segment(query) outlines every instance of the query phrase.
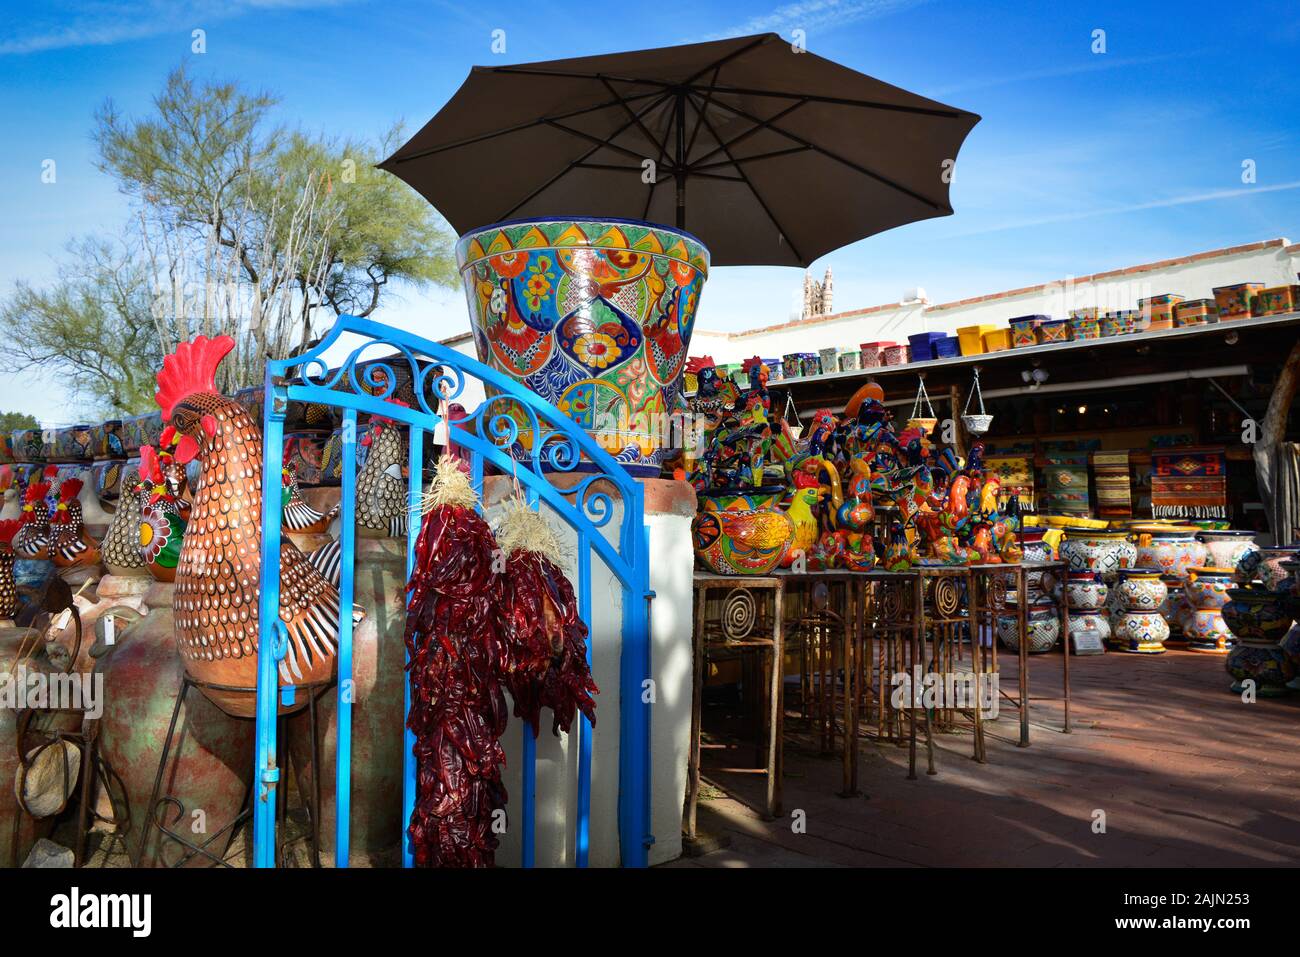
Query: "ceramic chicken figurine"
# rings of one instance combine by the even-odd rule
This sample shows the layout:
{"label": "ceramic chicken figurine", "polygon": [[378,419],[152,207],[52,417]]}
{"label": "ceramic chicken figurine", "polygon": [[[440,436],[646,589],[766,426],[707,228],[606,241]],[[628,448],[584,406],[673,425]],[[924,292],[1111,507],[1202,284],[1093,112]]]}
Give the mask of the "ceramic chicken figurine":
{"label": "ceramic chicken figurine", "polygon": [[[201,466],[177,570],[173,604],[178,648],[187,671],[198,682],[250,690],[227,691],[199,685],[206,696],[228,713],[242,718],[254,715],[257,678],[263,452],[258,426],[240,404],[215,390],[216,367],[235,345],[231,337],[199,337],[166,356],[155,396],[164,417],[180,436],[174,443],[175,460],[182,465],[196,459]],[[327,682],[334,677],[340,609],[338,593],[287,538],[281,542],[279,616],[285,627],[284,655],[278,668],[281,685]],[[306,696],[297,696],[296,708],[306,703]]]}
{"label": "ceramic chicken figurine", "polygon": [[0,520],[0,620],[12,619],[17,612],[17,592],[14,571],[15,554],[12,549],[12,540],[23,524],[17,519]]}
{"label": "ceramic chicken figurine", "polygon": [[139,506],[137,549],[145,565],[156,581],[174,583],[187,522],[182,512],[181,503],[172,491],[173,483],[168,481],[161,458],[153,447],[141,446],[140,481],[133,491]]}
{"label": "ceramic chicken figurine", "polygon": [[116,575],[130,574],[137,569],[145,569],[145,561],[140,546],[142,526],[142,504],[152,493],[152,488],[135,474],[128,476],[124,468],[121,489],[113,519],[101,543],[101,556],[110,573]]}
{"label": "ceramic chicken figurine", "polygon": [[365,464],[358,473],[356,488],[356,507],[357,523],[361,526],[394,537],[407,535],[408,485],[403,473],[406,456],[406,440],[392,420],[376,415],[370,421],[369,431],[360,441],[370,448]]}
{"label": "ceramic chicken figurine", "polygon": [[57,503],[50,519],[51,535],[49,550],[51,559],[58,568],[67,568],[91,566],[99,563],[101,555],[100,545],[86,531],[83,519],[82,504],[79,498],[83,488],[82,479],[66,479],[60,485]]}
{"label": "ceramic chicken figurine", "polygon": [[[13,550],[17,558],[31,560],[48,560],[50,539],[49,508],[46,498],[50,490],[50,481],[44,480],[29,483],[24,494],[24,502],[20,519],[22,526],[13,538]],[[57,469],[52,466],[45,470],[46,474],[56,473]]]}
{"label": "ceramic chicken figurine", "polygon": [[305,534],[326,532],[340,510],[340,504],[336,502],[326,514],[313,508],[304,498],[299,487],[295,468],[292,463],[287,463],[282,470],[282,491],[283,503],[282,522],[284,531]]}
{"label": "ceramic chicken figurine", "polygon": [[177,511],[182,520],[188,521],[192,503],[185,497],[189,486],[185,464],[177,460],[175,450],[182,438],[181,434],[170,424],[161,433],[157,450],[158,470],[167,493],[175,503]]}
{"label": "ceramic chicken figurine", "polygon": [[17,520],[21,515],[22,509],[19,491],[14,470],[10,464],[0,466],[0,520]]}

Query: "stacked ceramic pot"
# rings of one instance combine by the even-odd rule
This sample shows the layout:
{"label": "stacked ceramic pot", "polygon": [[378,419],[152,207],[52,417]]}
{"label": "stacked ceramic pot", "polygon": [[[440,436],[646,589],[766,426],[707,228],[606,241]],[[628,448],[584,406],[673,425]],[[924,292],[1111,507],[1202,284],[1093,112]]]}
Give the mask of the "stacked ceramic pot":
{"label": "stacked ceramic pot", "polygon": [[1060,549],[1061,557],[1069,562],[1070,572],[1096,572],[1107,585],[1115,584],[1122,570],[1133,568],[1136,562],[1137,550],[1124,531],[1075,526],[1068,526]]}
{"label": "stacked ceramic pot", "polygon": [[[1278,590],[1282,595],[1282,608],[1293,621],[1300,619],[1300,557],[1294,557],[1281,563],[1288,576]],[[1300,624],[1293,624],[1283,639],[1280,645],[1291,666],[1294,673],[1286,684],[1293,690],[1300,690]]]}
{"label": "stacked ceramic pot", "polygon": [[1291,544],[1279,546],[1263,546],[1245,555],[1238,566],[1238,577],[1241,582],[1259,581],[1269,591],[1279,590],[1290,577],[1283,565],[1300,555],[1300,545]]}
{"label": "stacked ceramic pot", "polygon": [[1252,568],[1257,559],[1248,557],[1259,550],[1253,540],[1255,533],[1251,531],[1224,529],[1207,529],[1197,533],[1197,539],[1207,547],[1207,554],[1203,565],[1210,567],[1233,569],[1238,574],[1237,581],[1244,583],[1250,581],[1251,576],[1241,577],[1239,566],[1244,563]]}
{"label": "stacked ceramic pot", "polygon": [[1143,654],[1158,654],[1166,651],[1164,643],[1169,634],[1169,626],[1160,610],[1168,595],[1159,568],[1131,568],[1120,571],[1115,589],[1121,606],[1112,618],[1111,646],[1120,651]]}
{"label": "stacked ceramic pot", "polygon": [[1111,629],[1105,608],[1109,588],[1097,572],[1075,572],[1071,571],[1063,589],[1068,611],[1068,628],[1070,637],[1078,644],[1078,636],[1085,632],[1095,632],[1103,642],[1110,642]]}
{"label": "stacked ceramic pot", "polygon": [[1167,597],[1160,610],[1169,628],[1168,645],[1182,647],[1188,644],[1181,625],[1190,619],[1191,611],[1184,598],[1183,584],[1187,580],[1189,568],[1204,566],[1208,551],[1207,546],[1196,537],[1200,530],[1193,526],[1158,524],[1135,524],[1129,529],[1136,537],[1136,566],[1143,568],[1154,568],[1160,570]]}
{"label": "stacked ceramic pot", "polygon": [[[1049,541],[1044,538],[1047,530],[1040,527],[1025,528],[1022,534],[1023,562],[1027,563],[1048,562],[1056,561],[1057,557]],[[1055,575],[1048,571],[1031,571],[1026,574],[1026,585],[1031,605],[1059,591],[1059,583]]]}
{"label": "stacked ceramic pot", "polygon": [[1181,629],[1188,651],[1213,654],[1228,654],[1234,642],[1234,637],[1223,618],[1222,609],[1228,600],[1228,592],[1233,583],[1235,570],[1231,568],[1207,566],[1191,568],[1183,589],[1186,610],[1180,622]]}
{"label": "stacked ceramic pot", "polygon": [[[1058,609],[1050,598],[1041,597],[1029,604],[1026,616],[1027,651],[1031,654],[1038,654],[1050,651],[1055,647],[1060,637],[1060,618]],[[1005,647],[1014,652],[1019,651],[1019,615],[1017,606],[1011,606],[997,618],[998,635]]]}
{"label": "stacked ceramic pot", "polygon": [[1233,679],[1231,690],[1239,694],[1245,693],[1250,686],[1257,697],[1272,697],[1288,694],[1296,674],[1295,666],[1280,643],[1291,627],[1292,620],[1287,608],[1292,606],[1283,593],[1271,591],[1258,584],[1228,589],[1228,600],[1222,607],[1222,617],[1236,640],[1225,661],[1225,668]]}

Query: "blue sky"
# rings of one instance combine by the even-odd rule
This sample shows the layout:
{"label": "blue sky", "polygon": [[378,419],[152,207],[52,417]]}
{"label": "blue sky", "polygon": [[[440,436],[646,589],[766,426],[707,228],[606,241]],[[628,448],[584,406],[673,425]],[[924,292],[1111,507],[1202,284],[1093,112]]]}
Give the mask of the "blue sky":
{"label": "blue sky", "polygon": [[[763,32],[805,30],[809,49],[868,74],[983,115],[961,153],[952,190],[955,216],[899,228],[834,252],[812,267],[816,275],[832,264],[840,310],[896,300],[914,285],[941,301],[1281,235],[1300,240],[1300,93],[1294,81],[1300,56],[1300,5],[1291,0],[1244,2],[1009,3],[998,0],[809,0],[785,4],[678,2],[612,5],[535,0],[526,3],[269,0],[138,2],[48,0],[16,4],[7,0],[0,24],[0,108],[8,135],[0,166],[0,295],[18,279],[46,282],[70,237],[118,230],[128,211],[112,182],[94,169],[89,132],[93,110],[109,95],[129,114],[144,111],[169,70],[187,59],[200,75],[239,81],[280,95],[279,120],[334,134],[374,135],[401,118],[413,132],[456,90],[472,64],[532,61]],[[716,269],[705,292],[698,324],[705,329],[740,329],[789,319],[802,277],[792,268]],[[460,292],[405,294],[382,307],[377,317],[441,338],[467,328]],[[78,415],[57,383],[0,375],[0,409],[29,409],[48,424],[68,423]],[[206,30],[207,53],[191,55],[191,30]],[[57,183],[41,184],[41,163],[57,160]],[[492,32],[506,30],[506,55],[491,52]],[[1255,161],[1256,183],[1242,183],[1244,160]],[[1105,30],[1105,53],[1093,53],[1095,30]]]}

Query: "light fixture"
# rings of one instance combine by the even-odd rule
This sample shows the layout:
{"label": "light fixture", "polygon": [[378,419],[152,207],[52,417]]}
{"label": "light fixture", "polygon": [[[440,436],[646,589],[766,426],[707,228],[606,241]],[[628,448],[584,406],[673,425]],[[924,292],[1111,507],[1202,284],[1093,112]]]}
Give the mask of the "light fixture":
{"label": "light fixture", "polygon": [[1225,336],[1225,343],[1230,346],[1238,344],[1239,336],[1235,330],[1228,332]]}
{"label": "light fixture", "polygon": [[1080,405],[1077,410],[1080,415],[1086,414],[1087,410],[1087,405]]}

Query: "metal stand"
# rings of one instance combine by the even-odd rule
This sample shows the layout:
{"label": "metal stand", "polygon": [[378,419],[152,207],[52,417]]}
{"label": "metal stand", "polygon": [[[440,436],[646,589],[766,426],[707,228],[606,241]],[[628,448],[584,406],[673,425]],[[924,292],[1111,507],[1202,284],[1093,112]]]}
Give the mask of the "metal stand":
{"label": "metal stand", "polygon": [[[140,867],[153,829],[157,829],[161,836],[185,848],[178,860],[161,865],[167,867],[182,867],[198,856],[210,862],[209,866],[233,867],[226,859],[239,826],[252,818],[254,791],[252,783],[247,789],[243,808],[238,815],[200,843],[195,843],[172,828],[188,816],[186,806],[172,794],[160,795],[181,708],[191,688],[256,695],[256,688],[240,687],[200,681],[184,674],[168,728],[150,799],[146,807],[145,827],[132,863],[132,867]],[[312,867],[320,868],[320,816],[319,733],[316,708],[317,691],[333,683],[318,683],[294,687],[306,695],[309,715],[311,762],[311,791],[304,804],[309,817]],[[277,789],[276,796],[279,820],[283,821],[288,789],[282,786]],[[219,854],[213,852],[212,845],[224,836],[224,843]],[[165,823],[163,816],[166,808],[175,810],[175,816]],[[157,857],[161,861],[163,844],[160,840]],[[276,764],[286,767],[283,753]],[[286,736],[278,733],[277,737],[282,743]],[[285,863],[281,846],[281,867]],[[281,714],[280,723],[289,715]]]}

